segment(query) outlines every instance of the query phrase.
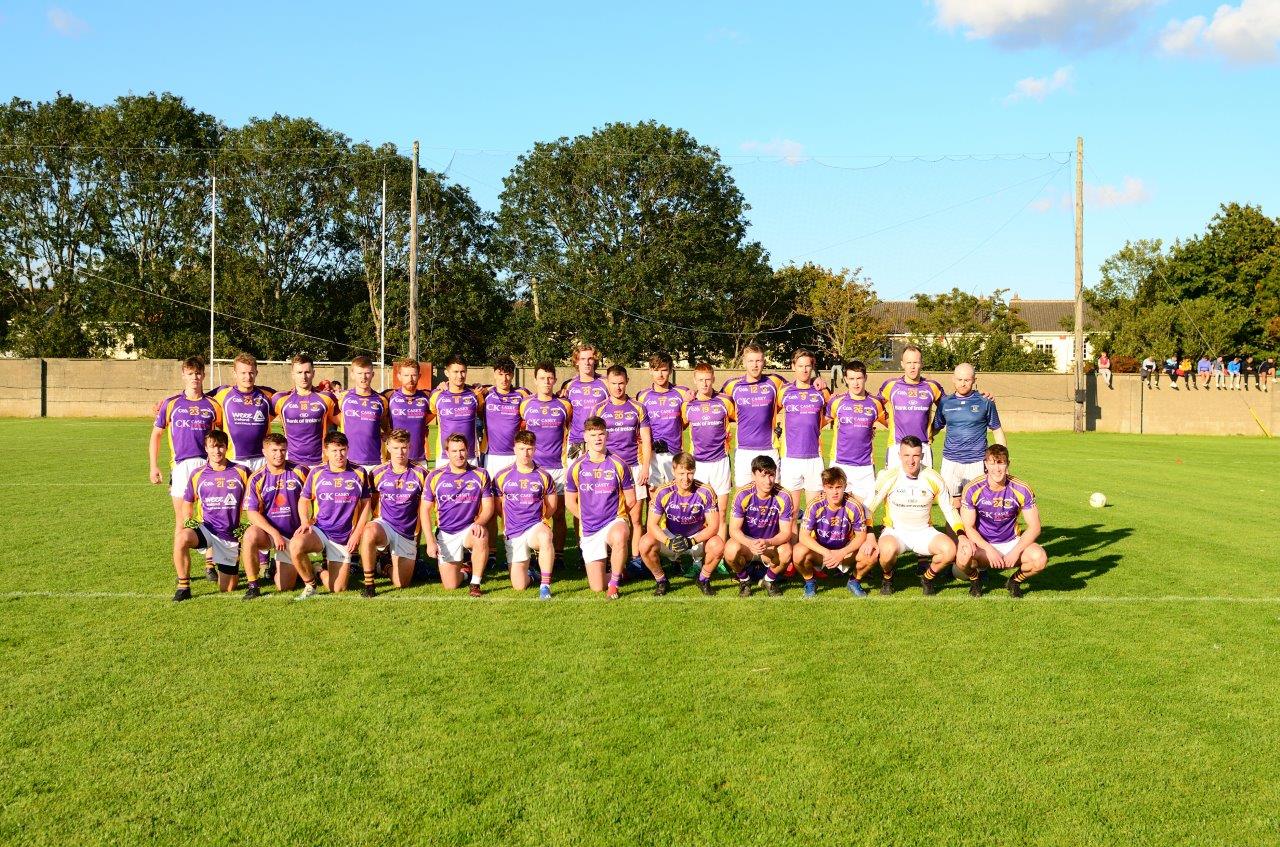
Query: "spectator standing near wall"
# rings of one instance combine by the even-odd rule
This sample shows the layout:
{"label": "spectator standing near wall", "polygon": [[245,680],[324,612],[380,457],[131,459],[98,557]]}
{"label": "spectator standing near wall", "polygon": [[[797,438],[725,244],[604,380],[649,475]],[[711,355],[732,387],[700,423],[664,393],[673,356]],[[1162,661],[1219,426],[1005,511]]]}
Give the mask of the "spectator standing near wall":
{"label": "spectator standing near wall", "polygon": [[1152,356],[1148,356],[1143,361],[1141,367],[1141,376],[1143,384],[1149,389],[1154,385],[1158,389],[1158,373],[1156,360]]}
{"label": "spectator standing near wall", "polygon": [[1106,350],[1100,352],[1097,362],[1098,371],[1108,387],[1110,388],[1112,384],[1112,378],[1111,363]]}
{"label": "spectator standing near wall", "polygon": [[1226,367],[1229,378],[1229,390],[1239,390],[1240,386],[1241,372],[1241,361],[1239,357],[1233,357]]}

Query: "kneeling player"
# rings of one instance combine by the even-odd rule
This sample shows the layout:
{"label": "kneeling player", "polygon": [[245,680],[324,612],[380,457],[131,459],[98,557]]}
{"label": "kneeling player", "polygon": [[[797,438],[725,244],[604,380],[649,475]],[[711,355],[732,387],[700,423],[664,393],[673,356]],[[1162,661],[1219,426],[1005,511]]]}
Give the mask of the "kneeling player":
{"label": "kneeling player", "polygon": [[647,531],[640,541],[640,556],[656,579],[655,596],[667,594],[669,583],[662,566],[662,561],[673,561],[686,552],[701,566],[697,583],[700,591],[709,597],[713,592],[709,580],[723,554],[724,543],[720,535],[721,516],[715,492],[711,487],[695,479],[696,462],[690,453],[680,452],[672,460],[673,481],[662,486],[653,496],[647,522]]}
{"label": "kneeling player", "polygon": [[[980,574],[983,569],[1017,569],[1005,584],[1012,597],[1022,597],[1024,581],[1047,566],[1047,554],[1043,547],[1035,542],[1042,528],[1034,495],[1029,486],[1008,474],[1009,454],[1006,446],[995,444],[987,448],[984,460],[985,478],[974,482],[965,488],[961,498],[961,514],[965,535],[961,542],[956,565],[970,579],[970,595],[981,596]],[[1021,535],[1016,533],[1019,513],[1027,526]]]}
{"label": "kneeling player", "polygon": [[205,434],[203,446],[208,456],[207,462],[193,471],[187,481],[179,510],[179,525],[174,534],[173,560],[179,586],[173,598],[175,602],[191,599],[189,549],[207,549],[212,552],[220,591],[227,592],[235,590],[238,580],[238,564],[239,542],[236,536],[248,482],[248,469],[225,460],[230,440],[224,432],[213,429]]}
{"label": "kneeling player", "polygon": [[539,598],[551,599],[551,582],[555,556],[553,533],[549,523],[556,508],[556,486],[551,476],[534,462],[536,436],[532,431],[522,430],[514,434],[514,463],[497,472],[493,484],[497,512],[502,517],[508,568],[513,588],[519,592],[528,588],[531,582],[529,567],[531,551],[538,553],[540,581]]}
{"label": "kneeling player", "polygon": [[795,513],[794,501],[789,493],[776,484],[777,464],[771,456],[757,455],[751,461],[752,484],[739,490],[733,501],[729,535],[724,554],[726,564],[735,571],[741,597],[750,596],[750,564],[758,559],[766,565],[764,584],[769,596],[780,596],[782,592],[776,581],[791,562],[793,552],[791,542]]}
{"label": "kneeling player", "polygon": [[[433,470],[428,478],[424,499],[429,504],[434,504],[436,530],[427,534],[426,541],[427,553],[438,560],[442,586],[451,591],[469,582],[468,594],[472,597],[483,596],[482,583],[489,552],[489,534],[486,528],[493,515],[492,483],[486,471],[469,464],[470,450],[466,436],[456,431],[443,444],[448,463]],[[469,558],[470,568],[465,564]]]}
{"label": "kneeling player", "polygon": [[379,551],[386,550],[390,553],[390,575],[395,588],[407,588],[412,581],[417,556],[419,528],[425,524],[428,507],[423,497],[428,473],[424,467],[410,463],[411,437],[409,431],[398,429],[391,432],[386,442],[389,461],[376,467],[371,475],[370,510],[375,517],[365,525],[360,538],[360,552],[363,571],[362,597],[375,597],[375,578]]}
{"label": "kneeling player", "polygon": [[300,526],[300,499],[307,475],[305,470],[286,460],[287,441],[284,435],[272,432],[263,437],[262,448],[265,464],[250,477],[245,508],[250,523],[242,539],[242,562],[249,580],[244,599],[248,600],[261,596],[262,582],[259,578],[260,558],[270,552],[275,558],[275,584],[278,591],[290,591],[296,586],[297,576],[289,552],[289,542]]}
{"label": "kneeling player", "polygon": [[345,591],[349,580],[351,563],[368,517],[369,486],[367,473],[359,466],[350,464],[347,457],[348,441],[343,433],[334,430],[325,436],[323,444],[325,463],[312,468],[304,485],[299,504],[301,523],[289,546],[289,554],[295,568],[306,584],[298,600],[316,596],[316,576],[308,558],[310,553],[323,553],[326,562],[321,565],[321,575],[326,588],[335,593]]}
{"label": "kneeling player", "polygon": [[879,561],[875,538],[868,535],[869,516],[863,504],[854,496],[846,492],[847,479],[843,469],[832,467],[822,471],[823,498],[808,506],[802,521],[795,563],[805,581],[805,597],[816,596],[815,568],[837,569],[849,575],[847,589],[858,598],[867,596],[859,580]]}
{"label": "kneeling player", "polygon": [[582,425],[586,452],[573,461],[565,478],[566,509],[578,519],[580,536],[579,545],[590,587],[595,592],[606,591],[605,566],[608,559],[609,569],[607,595],[610,600],[619,597],[618,587],[630,547],[631,526],[627,517],[637,505],[635,486],[628,464],[606,450],[607,426],[603,417],[591,416]]}

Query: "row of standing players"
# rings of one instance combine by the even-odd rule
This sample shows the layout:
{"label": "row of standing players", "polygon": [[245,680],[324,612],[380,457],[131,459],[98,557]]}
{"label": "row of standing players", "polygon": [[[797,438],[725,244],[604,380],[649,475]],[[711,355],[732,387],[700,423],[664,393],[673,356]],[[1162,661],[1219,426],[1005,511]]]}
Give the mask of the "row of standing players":
{"label": "row of standing players", "polygon": [[[716,389],[713,368],[699,364],[692,391],[671,384],[671,359],[657,355],[651,363],[654,385],[631,400],[626,370],[616,365],[599,379],[594,348],[575,352],[578,374],[557,389],[554,366],[537,366],[534,393],[513,387],[514,365],[498,362],[492,387],[470,387],[465,362],[447,361],[446,382],[432,392],[419,391],[417,362],[397,362],[397,388],[383,395],[372,390],[373,364],[362,356],[351,363],[352,388],[335,397],[312,389],[314,366],[303,356],[293,360],[293,391],[273,393],[256,386],[256,363],[247,355],[236,358],[236,383],[205,394],[201,361],[184,361],[185,391],[161,403],[151,441],[151,479],[160,484],[159,444],[167,431],[173,455],[170,490],[176,514],[174,558],[181,600],[191,596],[187,549],[205,548],[208,572],[227,591],[237,587],[237,558],[245,558],[249,597],[260,595],[264,554],[274,549],[274,582],[283,591],[300,575],[305,598],[316,592],[307,553],[325,553],[320,576],[331,590],[345,590],[352,561],[361,552],[366,594],[372,594],[378,549],[384,553],[383,571],[399,587],[411,579],[420,528],[445,586],[479,592],[500,515],[514,587],[540,579],[540,596],[550,596],[550,575],[564,548],[566,510],[576,516],[590,587],[615,595],[626,564],[652,573],[659,595],[668,589],[662,561],[687,552],[701,561],[699,587],[710,592],[710,576],[722,559],[748,594],[753,561],[764,569],[764,585],[773,594],[782,575],[798,569],[812,595],[816,577],[837,570],[849,573],[848,590],[863,595],[861,580],[877,563],[883,571],[881,593],[892,593],[893,562],[909,548],[919,556],[925,593],[953,561],[979,594],[983,567],[1011,567],[1010,593],[1045,564],[1034,497],[1026,485],[1007,476],[1008,456],[993,398],[975,391],[972,367],[957,367],[953,395],[921,375],[918,349],[903,351],[903,376],[885,382],[875,397],[865,393],[866,369],[857,362],[844,367],[847,390],[832,396],[815,376],[813,355],[796,351],[791,382],[763,372],[763,352],[748,346],[743,358],[745,374]],[[872,438],[877,424],[890,429],[885,471],[872,471]],[[933,470],[929,439],[946,426],[942,476]],[[832,467],[825,469],[819,446],[822,427],[834,427]],[[431,421],[437,422],[434,472],[423,467]],[[870,516],[884,502],[884,528],[878,540],[870,532]],[[949,533],[939,533],[930,523],[935,502],[946,516]],[[656,489],[645,531],[641,504]],[[729,509],[731,454],[738,493]],[[995,432],[997,456],[987,455],[987,431]],[[203,437],[222,429],[225,450]],[[242,546],[238,537],[241,511],[249,516]],[[285,435],[269,432],[274,417],[280,417]],[[692,451],[677,454],[687,428]],[[538,569],[523,568],[537,552]],[[1027,529],[1016,533],[1020,513]]]}

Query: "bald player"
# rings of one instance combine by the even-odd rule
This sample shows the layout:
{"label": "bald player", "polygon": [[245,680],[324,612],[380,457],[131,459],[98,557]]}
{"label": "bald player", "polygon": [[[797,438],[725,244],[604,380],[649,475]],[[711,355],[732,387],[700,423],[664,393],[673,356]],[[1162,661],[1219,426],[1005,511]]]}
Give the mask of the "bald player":
{"label": "bald player", "polygon": [[954,507],[960,508],[960,495],[970,483],[982,477],[985,473],[983,461],[988,442],[986,433],[991,432],[995,443],[1002,446],[1006,445],[1006,439],[994,401],[975,390],[976,374],[974,366],[969,363],[962,363],[955,368],[953,376],[955,392],[944,396],[938,404],[938,411],[932,425],[934,433],[946,429],[941,473]]}

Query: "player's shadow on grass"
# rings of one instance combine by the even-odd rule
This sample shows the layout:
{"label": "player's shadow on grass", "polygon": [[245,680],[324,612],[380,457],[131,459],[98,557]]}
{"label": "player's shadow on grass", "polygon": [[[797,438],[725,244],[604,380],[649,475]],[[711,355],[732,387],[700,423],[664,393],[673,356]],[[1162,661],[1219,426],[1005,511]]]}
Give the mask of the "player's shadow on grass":
{"label": "player's shadow on grass", "polygon": [[1044,527],[1039,540],[1049,556],[1049,564],[1043,573],[1034,578],[1035,587],[1047,591],[1074,591],[1086,588],[1090,581],[1107,573],[1120,563],[1120,554],[1111,551],[1115,545],[1133,534],[1133,529],[1128,527],[1107,528],[1098,524],[1076,527]]}

